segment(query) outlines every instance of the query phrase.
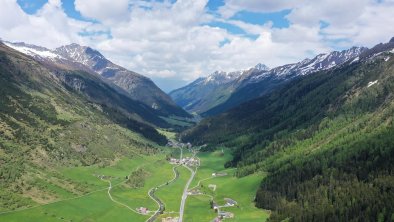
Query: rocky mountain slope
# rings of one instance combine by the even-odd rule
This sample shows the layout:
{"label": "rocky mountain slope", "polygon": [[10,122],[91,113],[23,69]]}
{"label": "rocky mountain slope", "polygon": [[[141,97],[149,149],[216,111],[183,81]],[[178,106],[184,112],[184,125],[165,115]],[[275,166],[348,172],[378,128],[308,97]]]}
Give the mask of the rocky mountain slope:
{"label": "rocky mountain slope", "polygon": [[107,59],[99,52],[89,47],[72,44],[60,47],[53,50],[37,46],[24,43],[16,43],[4,42],[10,47],[23,53],[31,56],[37,60],[49,66],[54,66],[66,69],[75,70],[83,70],[93,74],[97,74],[126,91],[131,99],[138,101],[156,110],[158,114],[167,117],[174,116],[183,117],[190,117],[190,115],[174,103],[170,97],[161,90],[148,78],[137,73],[133,72],[113,63]]}
{"label": "rocky mountain slope", "polygon": [[57,68],[53,69],[30,57],[0,43],[0,117],[0,207],[1,211],[18,208],[47,201],[41,197],[57,199],[48,188],[39,187],[44,183],[38,182],[45,180],[46,186],[66,189],[73,193],[80,194],[85,192],[84,185],[65,180],[57,171],[60,167],[69,166],[85,166],[95,164],[109,165],[113,161],[121,156],[126,157],[157,152],[158,144],[164,144],[168,141],[153,126],[167,127],[169,124],[157,115],[154,109],[140,102],[131,99],[108,84],[99,77],[84,71],[77,71]]}
{"label": "rocky mountain slope", "polygon": [[394,215],[394,131],[393,123],[394,103],[394,38],[390,42],[378,45],[368,50],[364,50],[356,57],[333,69],[322,70],[311,75],[301,75],[257,99],[252,100],[219,115],[205,119],[197,126],[183,133],[182,140],[202,144],[208,144],[204,149],[208,150],[219,145],[233,148],[234,158],[225,165],[237,167],[237,176],[242,177],[256,172],[263,171],[268,173],[256,195],[256,206],[273,211],[269,220],[276,221],[290,220],[296,221],[389,221]]}
{"label": "rocky mountain slope", "polygon": [[201,114],[214,107],[225,102],[233,92],[237,89],[239,81],[242,77],[247,76],[254,72],[263,72],[269,70],[269,68],[262,64],[259,64],[249,70],[230,72],[229,73],[225,72],[217,71],[208,76],[204,78],[200,78],[186,86],[171,92],[169,94],[175,102],[189,112],[194,113]]}
{"label": "rocky mountain slope", "polygon": [[208,80],[215,77],[215,73],[205,78],[200,79],[180,89],[172,91],[170,95],[178,105],[189,111],[194,111],[204,116],[209,116],[218,114],[247,101],[257,98],[265,94],[270,92],[277,87],[296,77],[307,75],[320,71],[339,67],[343,63],[350,61],[356,58],[367,49],[363,47],[355,47],[340,52],[336,51],[325,54],[321,54],[312,59],[306,59],[297,63],[285,65],[270,69],[262,64],[258,64],[254,68],[244,71],[234,72],[240,74],[223,82],[217,80],[214,85]]}

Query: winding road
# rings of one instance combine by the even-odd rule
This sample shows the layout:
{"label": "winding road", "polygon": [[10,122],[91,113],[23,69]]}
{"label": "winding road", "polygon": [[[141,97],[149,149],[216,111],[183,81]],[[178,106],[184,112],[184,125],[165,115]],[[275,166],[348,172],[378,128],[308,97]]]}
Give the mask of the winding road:
{"label": "winding road", "polygon": [[146,222],[152,222],[164,211],[165,207],[163,202],[155,195],[155,191],[161,187],[169,184],[173,182],[177,179],[179,178],[179,173],[176,168],[178,167],[176,166],[172,168],[175,175],[174,178],[169,181],[158,186],[150,189],[148,192],[149,197],[156,202],[159,206],[159,207],[151,217],[146,220]]}
{"label": "winding road", "polygon": [[139,212],[129,206],[114,199],[111,194],[112,185],[111,181],[107,180],[101,178],[101,180],[105,181],[109,183],[109,186],[107,192],[109,197],[111,201],[125,207],[130,210],[134,212],[135,213],[143,215],[146,215],[144,214]]}

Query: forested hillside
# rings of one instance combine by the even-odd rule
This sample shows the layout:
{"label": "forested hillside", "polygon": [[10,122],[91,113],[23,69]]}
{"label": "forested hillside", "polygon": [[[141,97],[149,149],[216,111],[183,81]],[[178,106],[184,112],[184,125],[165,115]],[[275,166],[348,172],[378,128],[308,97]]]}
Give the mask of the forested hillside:
{"label": "forested hillside", "polygon": [[270,173],[262,182],[256,196],[256,205],[262,208],[272,210],[271,221],[279,221],[288,218],[292,221],[390,221],[394,219],[394,128],[393,124],[394,102],[394,63],[393,42],[379,45],[360,56],[359,60],[347,63],[337,68],[298,78],[269,94],[240,106],[216,117],[206,119],[197,126],[182,134],[182,140],[201,144],[208,143],[207,149],[212,148],[219,144],[234,148],[235,158],[225,165],[237,167],[236,175],[240,177],[259,171],[265,171]]}
{"label": "forested hillside", "polygon": [[71,72],[59,69],[51,70],[27,56],[0,44],[0,123],[0,211],[25,207],[58,199],[55,191],[63,189],[75,194],[80,194],[86,192],[85,185],[66,180],[57,170],[59,166],[85,166],[94,164],[107,165],[120,156],[131,158],[138,155],[157,152],[157,143],[161,144],[166,143],[165,137],[157,132],[152,125],[165,126],[167,123],[151,113],[148,108],[130,99],[98,78],[83,72]]}

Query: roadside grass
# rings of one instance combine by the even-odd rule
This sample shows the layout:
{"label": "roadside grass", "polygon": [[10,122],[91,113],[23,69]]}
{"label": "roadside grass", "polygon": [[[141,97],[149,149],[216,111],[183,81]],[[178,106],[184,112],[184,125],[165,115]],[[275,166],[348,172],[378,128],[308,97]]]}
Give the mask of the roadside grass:
{"label": "roadside grass", "polygon": [[[137,214],[129,209],[110,200],[107,192],[108,182],[101,180],[99,176],[105,176],[112,184],[111,194],[114,199],[134,209],[140,207],[146,207],[153,212],[158,209],[157,203],[148,197],[149,189],[165,183],[174,177],[173,167],[165,159],[167,154],[174,152],[179,156],[178,149],[169,149],[165,148],[162,153],[149,156],[137,156],[132,159],[125,158],[117,160],[109,166],[85,166],[57,169],[63,180],[75,184],[82,184],[86,196],[77,196],[64,190],[61,186],[52,185],[44,181],[40,181],[47,189],[63,198],[62,201],[4,214],[0,214],[0,221],[37,221],[43,222],[52,221],[81,221],[85,222],[94,221],[144,221],[150,216]],[[225,220],[232,221],[265,221],[270,213],[254,207],[254,196],[264,174],[254,174],[240,179],[233,176],[235,169],[224,169],[224,163],[231,158],[230,152],[224,148],[224,153],[220,150],[215,152],[199,153],[198,156],[201,160],[201,165],[190,187],[196,186],[199,180],[209,178],[201,182],[200,189],[207,194],[212,196],[219,205],[224,205],[224,198],[231,198],[238,202],[239,207],[224,208],[221,210],[235,213],[235,218]],[[157,222],[161,218],[170,216],[175,217],[179,216],[179,207],[184,187],[191,173],[184,167],[178,165],[179,178],[171,184],[162,187],[156,191],[156,195],[166,206],[165,213],[159,216]],[[211,197],[203,195],[197,196],[188,196],[185,209],[184,221],[190,222],[197,221],[211,221],[217,214],[210,208],[209,201]],[[148,174],[140,188],[132,188],[123,183],[128,175],[139,168],[144,169]],[[210,178],[214,172],[227,172],[228,176]],[[208,188],[209,183],[217,186],[215,192]],[[190,152],[185,149],[184,156],[191,156]],[[168,212],[177,212],[172,214]]]}
{"label": "roadside grass", "polygon": [[212,152],[203,152],[198,154],[197,157],[200,158],[201,164],[195,177],[195,178],[191,184],[191,188],[192,187],[196,186],[199,180],[205,179],[212,176],[212,173],[217,172],[230,171],[227,173],[232,174],[232,170],[230,169],[225,169],[224,166],[225,162],[226,162],[231,159],[231,155],[229,151],[225,149],[223,154],[221,150],[220,150]]}
{"label": "roadside grass", "polygon": [[0,215],[0,220],[9,222],[32,221],[48,222],[57,221],[65,221],[69,222],[74,221],[115,221],[145,221],[146,216],[139,215],[132,212],[125,207],[121,207],[115,204],[108,198],[107,191],[103,190],[77,199],[74,199],[42,206],[28,210]]}
{"label": "roadside grass", "polygon": [[[225,203],[224,198],[230,198],[238,202],[238,207],[234,207],[222,208],[222,211],[226,211],[234,213],[234,218],[225,219],[229,221],[260,221],[266,221],[269,216],[269,212],[259,209],[254,206],[254,197],[262,179],[265,175],[263,173],[250,175],[242,178],[237,178],[233,176],[235,169],[224,169],[224,163],[231,158],[229,151],[225,149],[223,154],[221,150],[209,153],[203,153],[197,154],[201,161],[201,165],[191,186],[192,187],[196,186],[199,180],[211,177],[213,172],[227,172],[228,176],[215,177],[205,180],[200,183],[199,189],[208,195],[212,195],[215,201],[222,207]],[[185,221],[211,221],[216,215],[211,208],[209,213],[205,210],[210,208],[209,201],[211,197],[205,196],[189,196],[186,204],[185,217]],[[207,187],[210,184],[216,185],[216,190],[213,191]]]}
{"label": "roadside grass", "polygon": [[184,187],[191,174],[189,170],[184,167],[180,166],[177,169],[179,173],[179,177],[177,180],[170,184],[163,187],[159,190],[156,193],[158,197],[162,200],[165,205],[165,212],[179,212],[182,194],[184,189]]}
{"label": "roadside grass", "polygon": [[[167,179],[173,177],[172,167],[164,161],[164,154],[150,156],[140,157],[133,159],[120,159],[115,165],[106,167],[93,166],[65,168],[59,170],[66,179],[74,182],[83,184],[87,186],[89,192],[94,192],[81,197],[75,196],[71,197],[76,199],[67,199],[45,205],[38,206],[33,208],[2,214],[0,214],[0,221],[26,221],[27,217],[31,221],[97,221],[145,221],[149,216],[140,215],[133,212],[126,208],[111,201],[107,194],[108,182],[100,180],[97,176],[104,175],[109,177],[113,186],[111,193],[116,200],[126,204],[134,203],[139,206],[146,202],[148,206],[155,210],[157,209],[157,204],[147,196],[147,192],[150,188],[160,183],[164,183]],[[130,173],[139,167],[143,167],[148,170],[153,175],[147,179],[143,189],[124,189],[122,183]],[[48,189],[63,196],[69,196],[57,187],[52,186],[48,186]],[[119,199],[118,195],[123,197]]]}
{"label": "roadside grass", "polygon": [[159,205],[148,196],[148,191],[152,188],[165,183],[170,180],[174,177],[172,166],[165,161],[163,156],[162,159],[153,161],[153,163],[144,165],[142,168],[149,173],[148,177],[145,181],[143,187],[139,188],[131,188],[124,184],[113,188],[111,192],[114,199],[123,203],[133,208],[146,207],[151,211],[156,211]]}
{"label": "roadside grass", "polygon": [[148,156],[146,157],[139,157],[132,159],[122,159],[117,162],[114,166],[104,167],[100,167],[96,165],[90,166],[85,166],[68,168],[64,168],[59,171],[63,174],[63,176],[73,181],[81,183],[89,187],[90,192],[91,191],[108,187],[108,183],[99,179],[98,177],[99,175],[112,176],[111,180],[114,185],[121,182],[125,180],[125,177],[131,173],[135,169],[139,166],[147,162],[149,162],[160,157],[156,156]]}
{"label": "roadside grass", "polygon": [[189,196],[187,200],[186,206],[185,209],[184,221],[191,222],[195,222],[206,221],[208,222],[213,220],[217,215],[210,207],[209,203],[211,198],[207,196]]}

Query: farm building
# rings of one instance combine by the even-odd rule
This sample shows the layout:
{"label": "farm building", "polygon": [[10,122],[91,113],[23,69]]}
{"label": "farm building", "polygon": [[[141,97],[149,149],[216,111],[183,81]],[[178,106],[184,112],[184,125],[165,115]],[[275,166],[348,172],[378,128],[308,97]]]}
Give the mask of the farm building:
{"label": "farm building", "polygon": [[217,212],[219,208],[219,205],[215,202],[213,202],[212,205],[212,209],[216,210],[214,211]]}
{"label": "farm building", "polygon": [[223,219],[224,218],[233,218],[234,216],[234,214],[230,212],[221,211],[220,213],[219,211],[219,217]]}
{"label": "farm building", "polygon": [[226,204],[224,205],[229,206],[233,206],[237,205],[237,202],[235,200],[228,198],[224,198],[224,199],[226,202]]}
{"label": "farm building", "polygon": [[170,164],[179,164],[180,163],[179,159],[174,158],[170,158],[170,161],[169,159]]}
{"label": "farm building", "polygon": [[187,193],[187,195],[199,195],[203,193],[198,189],[192,189],[194,190],[189,190]]}
{"label": "farm building", "polygon": [[141,207],[137,209],[138,212],[142,214],[147,214],[148,210],[149,209],[145,207]]}

